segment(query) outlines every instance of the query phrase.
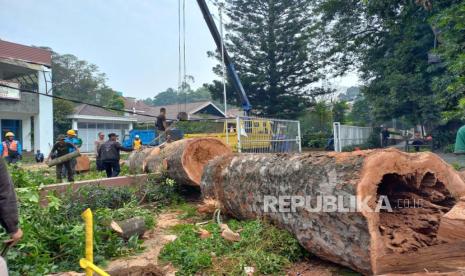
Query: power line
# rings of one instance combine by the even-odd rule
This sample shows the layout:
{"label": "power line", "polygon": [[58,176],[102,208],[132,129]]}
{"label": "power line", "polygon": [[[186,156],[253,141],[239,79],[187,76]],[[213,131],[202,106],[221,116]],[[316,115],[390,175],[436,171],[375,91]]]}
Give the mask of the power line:
{"label": "power line", "polygon": [[[127,112],[136,115],[148,117],[153,118],[158,118],[158,116],[154,115],[139,113],[137,112],[124,109],[120,109],[111,107],[107,107],[100,105],[81,101],[72,99],[68,99],[63,97],[58,96],[49,94],[39,93],[38,91],[27,89],[14,87],[0,83],[0,87],[3,87],[11,89],[20,91],[20,92],[40,95],[56,99],[58,99],[75,103],[80,104],[84,104],[95,107],[113,111],[120,112]],[[214,121],[219,119],[210,119],[206,118],[204,119],[192,119],[188,121]],[[172,121],[176,121],[178,119],[174,119],[168,118],[167,119]]]}
{"label": "power line", "polygon": [[102,106],[97,104],[89,103],[77,100],[64,98],[59,96],[41,93],[37,92],[38,91],[28,89],[18,88],[0,83],[0,87],[3,87],[11,89],[18,90],[21,92],[27,93],[36,94],[48,97],[67,101],[79,104],[84,104],[95,107],[120,112],[129,112],[136,115],[144,116],[149,117],[158,118],[158,116],[154,115],[138,113],[133,111],[128,111],[128,110]]}

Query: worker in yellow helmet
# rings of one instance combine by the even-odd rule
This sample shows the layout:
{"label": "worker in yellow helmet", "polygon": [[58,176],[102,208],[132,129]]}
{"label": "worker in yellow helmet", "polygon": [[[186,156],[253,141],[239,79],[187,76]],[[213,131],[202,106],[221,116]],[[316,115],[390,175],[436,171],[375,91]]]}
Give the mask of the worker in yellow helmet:
{"label": "worker in yellow helmet", "polygon": [[142,142],[139,136],[140,135],[135,135],[135,137],[133,143],[133,149],[136,150],[141,150],[142,146]]}
{"label": "worker in yellow helmet", "polygon": [[5,135],[5,139],[2,143],[0,147],[0,151],[2,155],[2,156],[7,162],[9,164],[18,162],[21,158],[22,152],[22,148],[20,142],[14,139],[15,137],[14,133],[12,132],[7,132]]}
{"label": "worker in yellow helmet", "polygon": [[[67,131],[67,137],[63,140],[67,143],[69,143],[75,146],[74,148],[69,148],[69,153],[73,152],[80,148],[82,145],[82,140],[77,137],[77,134],[75,130],[71,129]],[[74,158],[70,160],[70,164],[72,171],[71,175],[74,175],[74,172],[77,162],[76,158]],[[63,176],[68,176],[69,174],[67,171],[67,167],[63,165],[63,173],[62,171]]]}

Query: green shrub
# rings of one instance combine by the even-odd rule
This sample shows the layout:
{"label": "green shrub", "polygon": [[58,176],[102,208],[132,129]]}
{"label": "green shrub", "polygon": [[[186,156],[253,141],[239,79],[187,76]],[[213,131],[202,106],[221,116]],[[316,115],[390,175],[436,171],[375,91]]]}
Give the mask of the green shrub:
{"label": "green shrub", "polygon": [[[10,275],[43,275],[70,270],[79,270],[78,260],[83,257],[84,247],[84,223],[80,215],[87,207],[91,207],[94,214],[94,256],[96,264],[101,264],[110,258],[129,255],[138,252],[142,249],[141,242],[137,237],[133,237],[126,241],[118,236],[109,227],[110,220],[122,220],[136,216],[143,217],[148,227],[153,227],[155,223],[152,212],[139,206],[133,190],[128,188],[106,189],[97,187],[81,189],[74,193],[62,199],[49,195],[49,206],[44,208],[39,206],[39,195],[38,187],[16,188],[20,206],[20,225],[24,232],[24,237],[17,246],[13,247],[8,253],[7,258],[10,271]],[[6,234],[1,232],[1,238],[6,239]]]}
{"label": "green shrub", "polygon": [[454,153],[455,149],[455,144],[450,144],[446,145],[443,149],[444,153]]}
{"label": "green shrub", "polygon": [[317,149],[321,149],[325,148],[331,135],[326,133],[320,132],[316,132],[318,133],[305,133],[302,138],[303,146],[305,147]]}
{"label": "green shrub", "polygon": [[51,184],[56,183],[55,174],[51,174],[48,170],[37,170],[39,171],[28,170],[21,166],[21,164],[11,164],[8,169],[11,175],[13,182],[17,188],[28,187],[37,187],[41,185],[47,185]]}
{"label": "green shrub", "polygon": [[152,203],[160,207],[161,207],[182,202],[182,199],[179,194],[179,187],[174,180],[167,178],[162,178],[155,176],[149,176],[148,184],[143,186],[140,191],[141,201],[148,203]]}
{"label": "green shrub", "polygon": [[244,271],[244,267],[251,266],[255,268],[257,274],[280,274],[292,262],[301,259],[304,255],[304,251],[296,240],[286,231],[280,230],[269,224],[258,221],[240,221],[230,220],[228,224],[232,230],[236,231],[240,229],[241,241],[233,243],[221,238],[221,231],[218,225],[214,223],[209,223],[201,227],[212,234],[208,239],[200,239],[197,226],[189,224],[176,225],[173,230],[178,235],[177,239],[164,247],[160,255],[163,260],[172,262],[179,270],[178,275],[192,275],[196,274],[217,275],[241,275]]}

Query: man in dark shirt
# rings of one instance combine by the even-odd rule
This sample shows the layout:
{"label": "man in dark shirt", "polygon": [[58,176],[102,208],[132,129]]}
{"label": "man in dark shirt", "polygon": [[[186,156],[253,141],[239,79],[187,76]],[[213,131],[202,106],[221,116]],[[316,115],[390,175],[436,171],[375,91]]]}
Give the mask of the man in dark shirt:
{"label": "man in dark shirt", "polygon": [[387,147],[389,145],[389,141],[390,133],[387,127],[384,127],[381,132],[382,138],[382,147]]}
{"label": "man in dark shirt", "polygon": [[[9,246],[13,246],[22,238],[23,234],[22,230],[19,227],[18,209],[16,196],[12,180],[7,170],[7,166],[2,158],[0,158],[0,223],[2,226],[10,236],[9,240],[5,241]],[[3,258],[0,257],[0,275],[8,275],[6,264]]]}
{"label": "man in dark shirt", "polygon": [[168,126],[167,127],[166,116],[166,109],[164,108],[160,108],[160,113],[157,118],[156,125],[158,135],[159,143],[159,144],[163,143],[166,139],[165,134],[165,132]]}
{"label": "man in dark shirt", "polygon": [[114,133],[108,134],[109,140],[100,146],[98,154],[108,177],[115,177],[119,175],[120,171],[120,150],[129,152],[133,150],[132,148],[127,148],[122,146],[117,140],[118,135]]}
{"label": "man in dark shirt", "polygon": [[[55,158],[63,156],[71,152],[71,150],[78,150],[78,148],[73,144],[65,141],[66,136],[62,135],[57,136],[57,141],[54,145],[47,159],[47,162],[50,161],[52,154],[56,157]],[[62,173],[63,167],[66,168],[67,178],[69,182],[74,182],[74,171],[71,167],[73,161],[69,160],[62,163],[56,165],[56,177],[58,182],[62,182]]]}
{"label": "man in dark shirt", "polygon": [[39,151],[41,150],[37,150],[35,155],[35,159],[37,163],[42,163],[44,160],[44,154]]}

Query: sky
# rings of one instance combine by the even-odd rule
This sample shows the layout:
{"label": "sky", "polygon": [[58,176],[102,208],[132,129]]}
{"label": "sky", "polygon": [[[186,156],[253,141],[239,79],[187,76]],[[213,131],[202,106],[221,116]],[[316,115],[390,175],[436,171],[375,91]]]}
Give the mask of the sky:
{"label": "sky", "polygon": [[[107,84],[115,90],[123,92],[124,96],[136,97],[142,99],[154,96],[170,87],[176,87],[178,82],[178,5],[176,0],[139,0],[135,1],[123,0],[76,0],[72,1],[54,0],[41,1],[33,0],[12,1],[8,0],[0,0],[0,39],[27,45],[46,46],[61,54],[72,54],[95,65],[108,76]],[[216,48],[196,2],[192,0],[187,0],[186,5],[186,73],[194,77],[195,82],[191,85],[195,88],[216,78],[212,71],[215,61],[207,56],[206,52]],[[337,86],[350,86],[358,82],[355,74],[335,81]],[[210,10],[216,9],[210,5]]]}

